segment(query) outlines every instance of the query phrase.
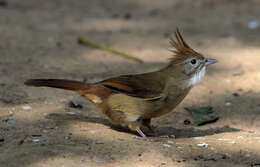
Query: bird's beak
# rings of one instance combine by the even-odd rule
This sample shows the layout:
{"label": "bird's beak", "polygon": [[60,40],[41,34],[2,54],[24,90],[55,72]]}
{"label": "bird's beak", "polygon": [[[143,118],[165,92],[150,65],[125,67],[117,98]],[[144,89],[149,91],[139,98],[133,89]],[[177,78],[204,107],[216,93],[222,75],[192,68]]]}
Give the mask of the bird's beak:
{"label": "bird's beak", "polygon": [[207,58],[205,61],[206,67],[208,65],[217,63],[217,61],[218,60],[214,59]]}

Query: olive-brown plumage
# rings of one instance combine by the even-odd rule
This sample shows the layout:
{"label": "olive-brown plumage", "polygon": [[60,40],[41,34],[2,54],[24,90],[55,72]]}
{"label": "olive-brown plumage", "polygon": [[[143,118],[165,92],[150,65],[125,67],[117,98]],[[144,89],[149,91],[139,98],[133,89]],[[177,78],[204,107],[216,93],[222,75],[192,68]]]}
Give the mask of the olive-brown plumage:
{"label": "olive-brown plumage", "polygon": [[199,82],[205,75],[207,65],[215,63],[216,59],[207,59],[201,54],[193,50],[183,39],[178,29],[176,30],[175,36],[176,40],[172,39],[170,42],[173,47],[174,56],[166,67],[158,71],[148,73],[133,75],[124,75],[108,79],[92,84],[76,81],[53,79],[32,79],[25,82],[26,85],[33,86],[44,86],[65,89],[75,91],[95,104],[108,118],[113,123],[129,127],[131,130],[136,131],[145,139],[147,139],[146,135],[140,129],[141,126],[146,126],[151,129],[151,119],[169,113],[183,100],[193,86]]}

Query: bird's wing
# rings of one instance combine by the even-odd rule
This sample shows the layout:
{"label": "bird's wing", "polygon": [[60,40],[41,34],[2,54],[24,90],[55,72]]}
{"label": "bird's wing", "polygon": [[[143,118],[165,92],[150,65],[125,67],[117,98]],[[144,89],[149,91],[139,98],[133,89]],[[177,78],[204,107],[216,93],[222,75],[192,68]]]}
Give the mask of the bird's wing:
{"label": "bird's wing", "polygon": [[163,75],[155,72],[154,73],[150,73],[134,75],[123,75],[118,77],[110,78],[106,80],[100,82],[99,84],[101,84],[105,87],[115,92],[129,95],[134,97],[143,98],[147,100],[155,100],[161,98],[161,94],[163,90],[165,84],[165,80]]}

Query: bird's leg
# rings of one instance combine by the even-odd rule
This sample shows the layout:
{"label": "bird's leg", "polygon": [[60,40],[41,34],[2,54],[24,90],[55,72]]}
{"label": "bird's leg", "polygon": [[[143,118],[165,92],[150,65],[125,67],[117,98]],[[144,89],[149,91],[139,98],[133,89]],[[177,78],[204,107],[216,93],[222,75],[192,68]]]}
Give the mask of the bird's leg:
{"label": "bird's leg", "polygon": [[140,128],[137,128],[136,130],[140,136],[134,136],[135,138],[147,141],[153,141],[153,139],[149,138],[142,132]]}
{"label": "bird's leg", "polygon": [[146,127],[154,134],[156,133],[153,126],[151,124],[151,119],[150,118],[148,119],[143,119],[142,121],[142,125]]}
{"label": "bird's leg", "polygon": [[142,132],[140,128],[137,128],[136,130],[141,137],[145,139],[147,139],[147,136]]}
{"label": "bird's leg", "polygon": [[134,138],[135,138],[148,141],[152,141],[152,139],[148,138],[142,131],[140,128],[141,124],[140,122],[134,122],[128,125],[128,127],[132,130],[137,132],[140,136],[134,136]]}
{"label": "bird's leg", "polygon": [[151,136],[153,137],[166,138],[175,138],[175,136],[173,135],[161,135],[157,132],[155,131],[153,126],[151,124],[151,119],[143,119],[142,121],[142,125],[146,127],[152,132]]}

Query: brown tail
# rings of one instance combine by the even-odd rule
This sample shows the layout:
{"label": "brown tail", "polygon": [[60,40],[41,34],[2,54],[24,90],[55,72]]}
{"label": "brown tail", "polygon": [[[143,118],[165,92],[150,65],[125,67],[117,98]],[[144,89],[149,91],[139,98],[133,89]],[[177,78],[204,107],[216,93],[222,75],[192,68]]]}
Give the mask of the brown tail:
{"label": "brown tail", "polygon": [[58,79],[29,79],[31,80],[27,80],[24,84],[28,86],[32,86],[41,87],[43,86],[48,87],[59,88],[63,89],[76,91],[79,90],[83,90],[89,88],[89,85],[83,82],[77,81],[68,80]]}

